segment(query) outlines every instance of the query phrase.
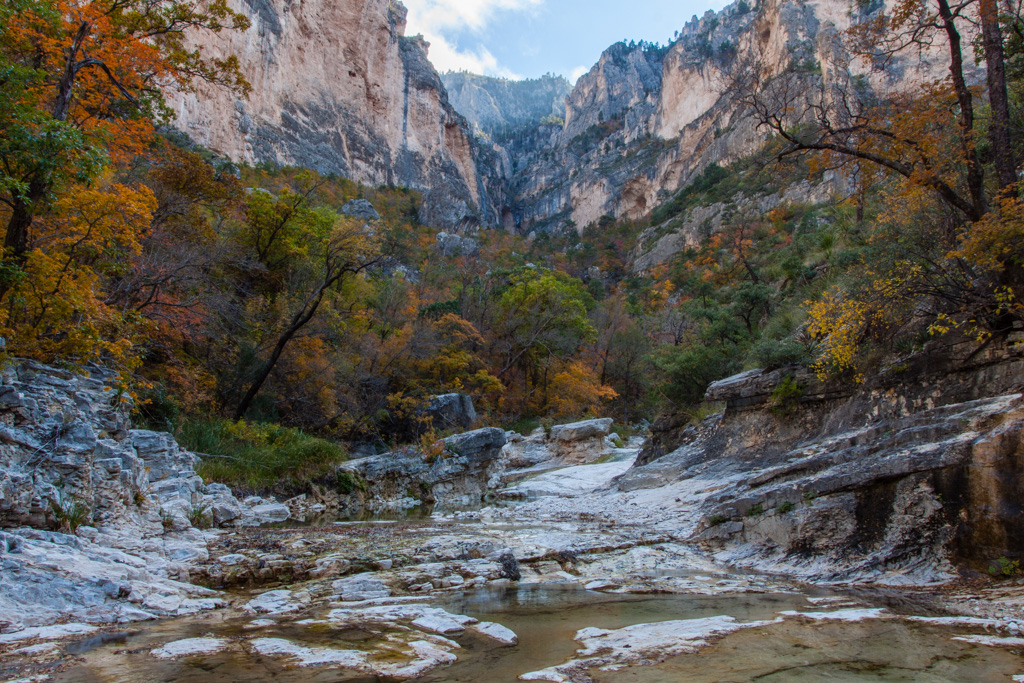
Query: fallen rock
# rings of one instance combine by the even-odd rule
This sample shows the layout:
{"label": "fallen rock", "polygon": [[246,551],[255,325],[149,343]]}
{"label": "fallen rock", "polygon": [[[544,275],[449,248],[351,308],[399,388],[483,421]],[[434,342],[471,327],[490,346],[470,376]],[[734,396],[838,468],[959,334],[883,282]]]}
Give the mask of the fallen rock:
{"label": "fallen rock", "polygon": [[603,438],[609,434],[614,420],[610,418],[601,418],[566,424],[552,426],[550,432],[550,440],[565,442],[572,442],[595,438]]}

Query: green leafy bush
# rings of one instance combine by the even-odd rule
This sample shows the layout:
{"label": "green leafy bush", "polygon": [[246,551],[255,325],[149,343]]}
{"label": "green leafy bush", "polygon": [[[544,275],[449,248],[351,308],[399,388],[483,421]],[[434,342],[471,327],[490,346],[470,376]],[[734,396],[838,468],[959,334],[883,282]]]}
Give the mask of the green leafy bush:
{"label": "green leafy bush", "polygon": [[804,393],[804,388],[799,383],[793,375],[787,375],[772,393],[769,404],[773,413],[782,416],[786,416],[792,413],[799,404],[800,400]]}
{"label": "green leafy bush", "polygon": [[1008,578],[1024,576],[1024,570],[1022,568],[1019,560],[1011,560],[1004,556],[997,559],[994,564],[988,568],[988,572],[992,577]]}
{"label": "green leafy bush", "polygon": [[331,473],[338,464],[347,460],[347,453],[341,445],[324,439],[311,436],[299,430],[274,424],[259,424],[241,421],[189,419],[183,422],[176,435],[184,447],[200,454],[202,461],[197,471],[205,480],[223,483],[244,492],[261,493],[279,492],[285,494],[296,493],[307,488],[309,484]]}
{"label": "green leafy bush", "polygon": [[779,339],[763,338],[753,347],[752,354],[754,359],[760,367],[770,370],[792,364],[804,364],[811,360],[809,353],[804,345],[792,339]]}

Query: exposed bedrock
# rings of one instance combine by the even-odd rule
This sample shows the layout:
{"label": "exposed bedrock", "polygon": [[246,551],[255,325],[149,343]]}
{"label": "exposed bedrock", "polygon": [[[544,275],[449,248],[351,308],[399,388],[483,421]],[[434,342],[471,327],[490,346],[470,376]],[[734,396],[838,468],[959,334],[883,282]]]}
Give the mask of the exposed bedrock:
{"label": "exposed bedrock", "polygon": [[427,44],[419,37],[405,37],[406,8],[399,2],[388,0],[348,0],[293,3],[288,0],[228,0],[231,7],[250,16],[252,26],[244,32],[225,31],[201,36],[204,52],[211,56],[236,55],[253,89],[248,99],[238,99],[224,88],[199,85],[194,93],[172,93],[169,99],[177,117],[176,125],[199,143],[239,162],[295,165],[344,176],[371,185],[391,184],[410,187],[424,193],[421,221],[439,228],[454,228],[468,216],[485,223],[496,223],[478,177],[467,121],[450,106],[443,84],[427,57]]}
{"label": "exposed bedrock", "polygon": [[464,506],[477,506],[482,502],[488,490],[494,488],[505,467],[500,455],[506,442],[505,432],[497,428],[484,428],[444,438],[439,444],[435,453],[424,453],[421,449],[411,448],[352,461],[341,466],[341,470],[353,474],[366,483],[366,492],[356,494],[364,508],[374,512],[409,509],[425,504],[433,504],[442,509]]}
{"label": "exposed bedrock", "polygon": [[[983,571],[1000,557],[1019,558],[1024,552],[1021,502],[1024,491],[1024,357],[1016,342],[980,348],[975,343],[965,343],[931,354],[925,353],[890,368],[862,386],[822,382],[805,370],[751,371],[711,385],[706,398],[726,405],[725,411],[699,425],[683,426],[666,421],[635,467],[615,482],[620,491],[647,488],[689,479],[702,493],[694,539],[710,545],[722,560],[748,565],[759,564],[827,580],[868,576],[880,570],[918,582],[941,578],[959,566]],[[784,383],[799,386],[799,392],[777,390]]]}

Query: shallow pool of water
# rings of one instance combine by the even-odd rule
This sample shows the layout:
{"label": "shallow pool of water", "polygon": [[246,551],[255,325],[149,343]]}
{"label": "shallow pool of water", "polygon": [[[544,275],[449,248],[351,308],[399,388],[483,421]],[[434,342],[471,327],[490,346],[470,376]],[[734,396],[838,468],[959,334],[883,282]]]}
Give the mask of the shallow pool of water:
{"label": "shallow pool of water", "polygon": [[[661,683],[667,681],[706,683],[762,681],[963,681],[967,682],[1010,681],[1013,675],[1024,674],[1024,660],[1018,652],[955,641],[950,638],[969,629],[930,626],[894,619],[846,623],[790,619],[733,634],[694,654],[674,657],[657,665],[591,673],[601,683]],[[587,591],[577,586],[547,585],[478,590],[437,600],[433,604],[451,611],[502,624],[519,634],[519,646],[503,647],[472,633],[456,638],[462,646],[457,664],[436,670],[419,680],[435,683],[514,683],[520,674],[563,663],[573,657],[578,646],[572,636],[583,627],[619,628],[640,623],[729,615],[740,621],[771,620],[783,611],[816,609],[800,594],[664,595],[616,595]],[[255,632],[242,629],[249,620],[210,614],[149,625],[110,642],[94,639],[75,653],[81,661],[53,680],[65,683],[136,683],[155,681],[222,683],[274,681],[284,683],[379,680],[328,668],[289,669],[278,661],[238,651],[173,661],[156,660],[148,651],[171,640],[209,635],[231,639],[244,636],[279,637],[307,645],[370,650],[381,635],[357,629],[338,630],[325,625],[312,628],[285,623]],[[825,596],[821,590],[808,595]]]}

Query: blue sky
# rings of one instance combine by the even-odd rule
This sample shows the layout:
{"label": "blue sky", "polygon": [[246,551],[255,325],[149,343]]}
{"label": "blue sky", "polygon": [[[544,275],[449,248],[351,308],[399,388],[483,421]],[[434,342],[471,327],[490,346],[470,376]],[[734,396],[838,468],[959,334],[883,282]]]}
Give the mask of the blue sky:
{"label": "blue sky", "polygon": [[574,79],[589,70],[606,47],[620,40],[643,40],[665,43],[695,14],[700,15],[708,9],[719,9],[728,3],[722,0],[403,0],[409,11],[408,35],[423,34],[431,44],[430,58],[439,71],[464,69],[476,73],[513,78],[536,77],[550,72]]}

